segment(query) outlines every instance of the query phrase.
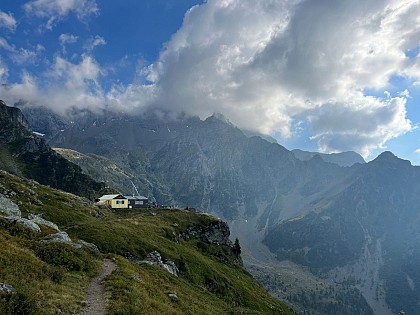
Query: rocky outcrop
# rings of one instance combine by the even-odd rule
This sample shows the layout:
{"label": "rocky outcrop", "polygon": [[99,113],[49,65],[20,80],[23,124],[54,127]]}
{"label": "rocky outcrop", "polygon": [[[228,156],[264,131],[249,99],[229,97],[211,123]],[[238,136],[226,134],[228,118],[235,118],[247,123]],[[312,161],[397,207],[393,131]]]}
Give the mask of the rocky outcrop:
{"label": "rocky outcrop", "polygon": [[[1,123],[0,129],[1,133],[0,134],[0,142],[9,142],[14,141],[19,138],[25,136],[29,136],[31,133],[29,124],[23,115],[20,109],[14,107],[10,107],[6,105],[4,101],[0,100],[0,125]],[[22,126],[19,132],[14,128],[10,128],[10,123],[16,126]]]}
{"label": "rocky outcrop", "polygon": [[33,214],[29,214],[28,217],[28,219],[37,224],[39,224],[47,226],[52,228],[56,230],[56,231],[60,231],[60,230],[56,224],[50,221],[43,219],[41,215]]}
{"label": "rocky outcrop", "polygon": [[96,255],[100,255],[100,251],[96,245],[92,243],[87,242],[83,240],[80,240],[76,242],[73,241],[66,232],[62,231],[59,231],[58,233],[47,235],[44,240],[41,240],[41,242],[46,243],[62,243],[70,245],[77,249],[84,248],[88,249],[90,251],[94,254]]}
{"label": "rocky outcrop", "polygon": [[2,212],[6,214],[8,216],[12,216],[19,217],[21,216],[21,212],[17,204],[16,205],[13,201],[1,194],[0,195],[0,212]]}
{"label": "rocky outcrop", "polygon": [[44,140],[33,133],[19,108],[11,107],[7,106],[3,101],[0,101],[0,168],[17,175],[38,181],[39,183],[92,199],[102,194],[106,191],[104,184],[95,181],[88,176],[82,173],[81,168],[70,162],[51,149]]}
{"label": "rocky outcrop", "polygon": [[41,228],[35,223],[30,220],[24,218],[18,217],[2,217],[10,223],[15,224],[17,224],[25,227],[29,229],[34,232],[39,233],[41,232]]}
{"label": "rocky outcrop", "polygon": [[211,224],[204,226],[194,226],[190,227],[184,232],[179,235],[180,239],[187,240],[193,238],[198,239],[202,241],[210,244],[223,245],[231,247],[233,246],[233,242],[229,239],[230,233],[229,227],[227,223],[223,221],[219,220],[211,223]]}
{"label": "rocky outcrop", "polygon": [[21,213],[18,206],[11,200],[7,198],[0,194],[0,211],[5,212],[9,216],[0,216],[0,219],[6,220],[10,224],[17,224],[29,229],[36,233],[40,233],[41,231],[40,225],[46,226],[51,228],[57,231],[57,233],[48,235],[40,242],[47,243],[64,243],[72,246],[77,249],[84,247],[96,255],[100,255],[100,252],[98,248],[95,244],[80,240],[74,243],[66,232],[60,230],[58,226],[54,223],[43,218],[38,214],[29,214],[27,218],[21,217]]}
{"label": "rocky outcrop", "polygon": [[40,242],[49,243],[64,243],[69,245],[73,245],[73,242],[69,236],[66,232],[60,231],[60,232],[53,234],[48,235],[45,239]]}
{"label": "rocky outcrop", "polygon": [[92,243],[87,242],[83,240],[79,240],[78,243],[78,244],[92,252],[92,253],[96,255],[100,255],[100,251],[96,245]]}
{"label": "rocky outcrop", "polygon": [[153,251],[147,255],[146,259],[143,260],[138,263],[141,264],[157,265],[164,269],[170,273],[176,276],[178,276],[179,270],[173,261],[169,260],[167,260],[163,261],[161,255],[158,251]]}

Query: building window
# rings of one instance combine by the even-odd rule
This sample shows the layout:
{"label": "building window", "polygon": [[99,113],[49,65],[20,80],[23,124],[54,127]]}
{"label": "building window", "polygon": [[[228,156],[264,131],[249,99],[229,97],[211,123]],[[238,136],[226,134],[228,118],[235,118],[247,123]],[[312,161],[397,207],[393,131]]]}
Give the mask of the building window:
{"label": "building window", "polygon": [[125,204],[125,201],[123,200],[118,200],[117,199],[116,204]]}
{"label": "building window", "polygon": [[143,201],[136,200],[135,203],[137,205],[143,205]]}

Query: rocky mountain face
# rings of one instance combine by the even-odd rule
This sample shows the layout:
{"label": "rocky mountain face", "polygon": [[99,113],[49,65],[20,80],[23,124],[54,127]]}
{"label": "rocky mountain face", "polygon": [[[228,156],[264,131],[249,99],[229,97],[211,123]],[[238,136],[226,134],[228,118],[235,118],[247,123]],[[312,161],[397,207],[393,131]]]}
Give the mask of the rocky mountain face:
{"label": "rocky mountain face", "polygon": [[80,168],[76,165],[68,161],[51,149],[44,140],[33,133],[20,109],[8,106],[2,101],[0,101],[0,168],[15,174],[30,178],[47,185],[83,196],[92,198],[103,191],[106,185],[94,181],[88,176],[82,173]]}
{"label": "rocky mountain face", "polygon": [[399,159],[389,152],[385,152],[376,159],[358,169],[351,177],[351,184],[338,194],[329,200],[328,204],[297,219],[283,221],[266,235],[264,242],[277,256],[279,260],[287,259],[308,267],[315,273],[339,283],[346,283],[356,286],[366,297],[377,314],[391,314],[400,308],[411,314],[419,314],[418,306],[420,302],[419,296],[420,274],[415,266],[419,265],[420,241],[419,236],[420,168],[411,166],[410,162]]}
{"label": "rocky mountain face", "polygon": [[352,151],[337,153],[327,154],[315,152],[310,152],[297,149],[293,149],[292,152],[296,158],[300,160],[305,161],[312,159],[314,156],[318,155],[326,162],[333,163],[345,167],[351,166],[357,163],[363,164],[366,163],[361,155],[357,153]]}
{"label": "rocky mountain face", "polygon": [[[246,264],[254,266],[260,280],[276,294],[285,298],[302,312],[313,314],[391,314],[402,309],[413,314],[419,314],[416,309],[420,277],[415,268],[420,262],[418,193],[420,186],[418,168],[386,152],[373,161],[366,164],[356,153],[333,156],[291,152],[278,144],[267,141],[258,136],[246,135],[218,114],[203,121],[194,117],[163,118],[150,114],[139,116],[107,114],[97,115],[84,112],[77,118],[63,119],[66,129],[52,128],[43,131],[54,146],[72,149],[92,158],[93,154],[106,159],[92,168],[88,159],[73,158],[88,174],[115,163],[113,176],[121,173],[120,187],[127,193],[132,189],[127,177],[137,185],[143,194],[153,196],[159,204],[195,207],[215,214],[227,220],[233,235],[240,239]],[[284,291],[296,281],[298,273],[300,279],[313,279],[311,283],[324,283],[326,287],[314,286],[309,300],[304,297],[306,281],[299,292]],[[283,284],[275,278],[280,274],[292,282]],[[28,119],[31,124],[39,119],[34,115]],[[261,276],[261,269],[269,276]]]}

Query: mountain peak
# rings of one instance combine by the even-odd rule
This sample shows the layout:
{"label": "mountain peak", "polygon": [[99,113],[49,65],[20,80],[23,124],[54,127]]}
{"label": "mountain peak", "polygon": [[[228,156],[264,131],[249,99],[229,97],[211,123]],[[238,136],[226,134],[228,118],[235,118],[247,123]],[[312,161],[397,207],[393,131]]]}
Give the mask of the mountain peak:
{"label": "mountain peak", "polygon": [[407,160],[402,159],[393,154],[391,151],[384,151],[375,159],[371,162],[377,162],[384,163],[382,162],[389,163],[395,163],[411,165],[411,162]]}
{"label": "mountain peak", "polygon": [[222,113],[216,112],[214,113],[205,120],[208,121],[214,121],[216,120],[233,126],[233,125],[226,116],[225,117]]}
{"label": "mountain peak", "polygon": [[18,135],[20,136],[24,134],[31,134],[31,129],[29,124],[19,108],[13,107],[8,106],[4,101],[0,100],[0,133],[1,131],[3,141],[8,141],[14,138]]}
{"label": "mountain peak", "polygon": [[378,157],[374,160],[383,161],[388,161],[396,159],[398,159],[399,158],[390,151],[385,151],[378,155]]}

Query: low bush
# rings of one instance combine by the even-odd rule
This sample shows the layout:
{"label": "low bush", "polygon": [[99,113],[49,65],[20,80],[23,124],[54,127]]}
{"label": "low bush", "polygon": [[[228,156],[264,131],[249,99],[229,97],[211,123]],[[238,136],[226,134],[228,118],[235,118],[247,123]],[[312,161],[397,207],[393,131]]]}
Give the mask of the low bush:
{"label": "low bush", "polygon": [[[83,249],[76,249],[72,246],[67,244],[61,243],[37,243],[33,245],[33,249],[36,255],[43,261],[47,263],[52,266],[64,268],[69,271],[81,271],[88,272],[94,270],[95,267],[93,263],[91,255],[87,251]],[[53,280],[59,281],[60,277],[60,271],[51,276]]]}
{"label": "low bush", "polygon": [[40,314],[39,310],[35,302],[29,298],[24,294],[17,292],[13,292],[15,293],[9,294],[0,295],[0,314],[5,315],[25,315]]}

